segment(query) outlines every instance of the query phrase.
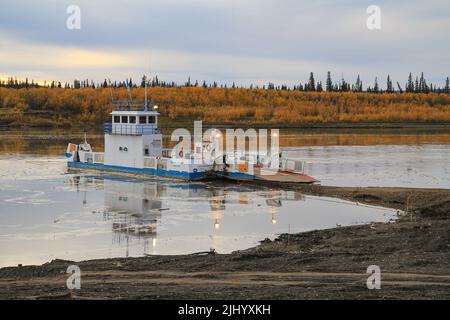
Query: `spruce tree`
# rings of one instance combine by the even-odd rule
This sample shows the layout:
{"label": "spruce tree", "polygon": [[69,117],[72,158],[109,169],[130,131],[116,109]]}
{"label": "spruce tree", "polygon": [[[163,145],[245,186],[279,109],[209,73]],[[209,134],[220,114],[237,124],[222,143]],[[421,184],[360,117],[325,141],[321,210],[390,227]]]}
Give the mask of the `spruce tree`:
{"label": "spruce tree", "polygon": [[316,87],[316,91],[321,92],[323,91],[322,83],[320,82],[318,82]]}
{"label": "spruce tree", "polygon": [[390,75],[388,75],[387,78],[387,90],[385,90],[389,93],[392,93],[394,91],[393,88],[392,82],[390,78]]}
{"label": "spruce tree", "polygon": [[379,92],[379,88],[377,78],[376,76],[373,90],[376,94],[377,93]]}
{"label": "spruce tree", "polygon": [[426,91],[426,87],[423,73],[422,71],[419,82],[419,89],[418,91],[423,93],[424,92]]}
{"label": "spruce tree", "polygon": [[327,92],[333,91],[333,86],[332,82],[331,75],[330,71],[327,72],[326,87],[326,91],[329,91]]}
{"label": "spruce tree", "polygon": [[308,90],[311,91],[315,91],[315,82],[313,72],[311,72],[310,75],[308,85]]}
{"label": "spruce tree", "polygon": [[362,82],[361,82],[359,74],[358,74],[356,82],[354,86],[354,90],[352,91],[358,92],[362,92]]}
{"label": "spruce tree", "polygon": [[413,92],[414,90],[414,84],[412,79],[412,75],[410,71],[408,78],[408,81],[406,87],[406,92]]}

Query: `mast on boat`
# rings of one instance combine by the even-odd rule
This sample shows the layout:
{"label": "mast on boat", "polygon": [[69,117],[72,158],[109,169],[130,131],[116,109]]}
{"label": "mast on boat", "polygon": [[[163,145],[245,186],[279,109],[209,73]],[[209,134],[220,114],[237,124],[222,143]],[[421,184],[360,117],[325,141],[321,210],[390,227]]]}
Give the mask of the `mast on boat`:
{"label": "mast on boat", "polygon": [[144,110],[147,111],[148,111],[148,107],[147,90],[147,78],[145,74],[144,77],[144,100],[145,98],[144,106]]}

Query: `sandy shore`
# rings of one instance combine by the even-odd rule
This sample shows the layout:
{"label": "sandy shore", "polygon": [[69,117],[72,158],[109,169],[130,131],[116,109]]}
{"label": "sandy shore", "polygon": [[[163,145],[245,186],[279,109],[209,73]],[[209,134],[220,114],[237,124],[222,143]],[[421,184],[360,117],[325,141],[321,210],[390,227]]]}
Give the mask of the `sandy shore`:
{"label": "sandy shore", "polygon": [[[267,184],[261,187],[292,189],[311,195],[335,197],[368,204],[399,209],[398,222],[346,227],[295,234],[283,234],[274,241],[266,240],[256,247],[230,254],[185,255],[169,256],[150,256],[139,258],[122,258],[85,261],[75,263],[82,269],[81,289],[70,292],[66,286],[66,269],[73,262],[56,260],[41,266],[10,267],[0,269],[0,299],[63,299],[67,298],[84,299],[213,299],[346,299],[350,298],[367,299],[450,299],[450,190],[435,189],[381,188],[349,188],[335,187]],[[367,277],[366,270],[369,265],[378,265],[381,269],[381,290],[368,290],[366,284]]]}

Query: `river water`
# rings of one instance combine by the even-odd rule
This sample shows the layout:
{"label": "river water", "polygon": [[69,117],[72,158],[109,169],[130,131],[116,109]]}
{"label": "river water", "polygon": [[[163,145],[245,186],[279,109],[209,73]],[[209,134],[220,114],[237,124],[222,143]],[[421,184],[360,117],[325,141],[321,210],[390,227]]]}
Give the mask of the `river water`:
{"label": "river water", "polygon": [[[323,197],[311,197],[295,192],[276,189],[270,190],[224,183],[208,182],[191,183],[165,179],[140,179],[96,173],[71,172],[67,170],[63,154],[69,141],[80,142],[84,136],[81,131],[3,130],[0,134],[0,266],[23,264],[40,264],[56,258],[74,260],[115,257],[138,256],[149,254],[184,254],[214,249],[221,253],[225,253],[254,246],[261,240],[287,232],[301,232],[347,225],[395,220],[397,212],[389,209],[374,207]],[[323,185],[367,186],[450,187],[449,169],[450,132],[332,131],[327,132],[280,130],[280,142],[284,155],[304,160],[307,164],[307,173],[319,179]],[[103,148],[102,133],[88,132],[89,141],[99,151]]]}

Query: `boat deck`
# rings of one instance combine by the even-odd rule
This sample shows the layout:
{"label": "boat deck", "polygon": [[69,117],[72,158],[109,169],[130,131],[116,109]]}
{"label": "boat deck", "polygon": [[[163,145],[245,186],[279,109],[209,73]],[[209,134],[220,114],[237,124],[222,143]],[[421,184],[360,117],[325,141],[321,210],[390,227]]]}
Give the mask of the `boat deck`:
{"label": "boat deck", "polygon": [[265,171],[260,168],[255,168],[253,174],[251,174],[244,172],[229,172],[225,171],[224,173],[215,172],[216,176],[225,178],[233,180],[244,181],[254,180],[258,181],[265,181],[295,183],[307,184],[316,183],[320,182],[320,181],[312,177],[300,172],[282,171],[281,170],[275,171],[270,170],[269,172]]}
{"label": "boat deck", "polygon": [[283,182],[304,183],[312,183],[319,182],[318,180],[314,179],[314,178],[304,174],[281,171],[279,171],[272,175],[260,175],[258,174],[254,175],[261,179],[266,181]]}

